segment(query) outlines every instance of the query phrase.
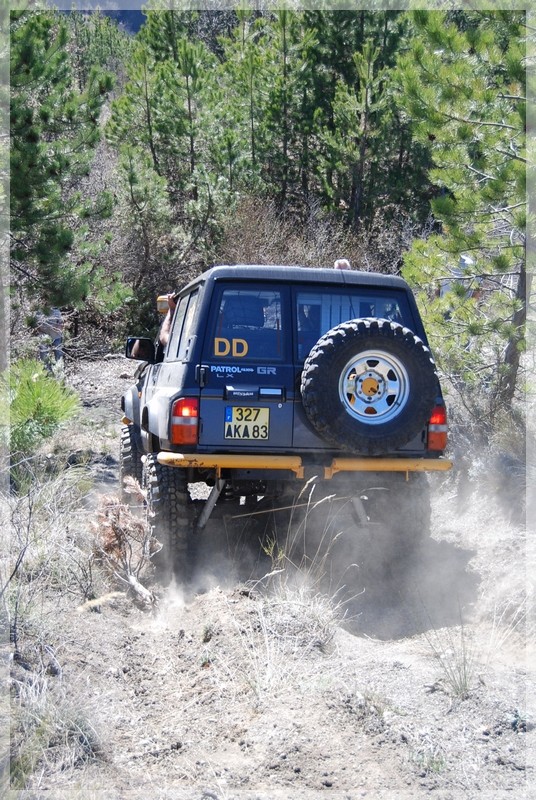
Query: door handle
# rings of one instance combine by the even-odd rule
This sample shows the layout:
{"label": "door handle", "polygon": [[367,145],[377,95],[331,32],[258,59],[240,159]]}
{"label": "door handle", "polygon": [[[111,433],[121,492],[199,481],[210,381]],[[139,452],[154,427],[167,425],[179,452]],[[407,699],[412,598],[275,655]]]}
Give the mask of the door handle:
{"label": "door handle", "polygon": [[208,369],[205,365],[197,365],[195,372],[195,378],[202,389],[205,386],[207,381]]}

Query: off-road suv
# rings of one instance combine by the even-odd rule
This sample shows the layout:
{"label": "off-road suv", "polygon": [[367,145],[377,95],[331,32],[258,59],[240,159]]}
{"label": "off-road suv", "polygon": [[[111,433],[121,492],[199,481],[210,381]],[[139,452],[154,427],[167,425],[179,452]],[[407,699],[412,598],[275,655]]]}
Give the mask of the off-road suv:
{"label": "off-road suv", "polygon": [[[452,463],[443,458],[447,434],[446,411],[432,355],[412,292],[402,278],[357,271],[275,266],[220,266],[210,269],[178,292],[170,338],[162,358],[151,339],[128,338],[125,355],[143,352],[144,364],[137,370],[137,381],[122,398],[121,477],[133,476],[146,486],[148,518],[167,562],[183,571],[190,542],[216,508],[245,506],[248,510],[269,499],[285,509],[309,479],[329,483],[329,489],[350,491],[357,523],[370,524],[387,517],[396,536],[410,542],[427,533],[429,514],[425,472],[448,469]],[[200,482],[212,488],[205,500],[192,499],[192,485]]]}

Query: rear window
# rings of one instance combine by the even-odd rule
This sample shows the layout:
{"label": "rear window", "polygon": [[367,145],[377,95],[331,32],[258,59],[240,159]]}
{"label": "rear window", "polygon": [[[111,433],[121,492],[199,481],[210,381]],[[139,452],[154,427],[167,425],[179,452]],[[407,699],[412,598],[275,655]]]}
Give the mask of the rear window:
{"label": "rear window", "polygon": [[340,292],[336,289],[306,290],[298,290],[295,295],[295,307],[297,323],[298,359],[303,360],[320,337],[329,330],[342,322],[357,318],[368,317],[379,317],[411,326],[410,313],[405,294],[397,291],[376,293],[372,290],[361,289],[357,286],[354,291]]}
{"label": "rear window", "polygon": [[286,324],[283,320],[281,291],[277,288],[255,287],[248,286],[248,288],[235,287],[223,289],[217,299],[216,322],[213,332],[208,344],[208,356],[212,359],[222,360],[239,358],[244,361],[275,361],[282,360],[284,355]]}

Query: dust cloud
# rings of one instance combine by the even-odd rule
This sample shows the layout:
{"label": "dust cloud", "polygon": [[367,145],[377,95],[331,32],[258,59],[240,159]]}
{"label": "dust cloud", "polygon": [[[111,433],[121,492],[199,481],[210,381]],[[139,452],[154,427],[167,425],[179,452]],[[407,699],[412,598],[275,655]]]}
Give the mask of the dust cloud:
{"label": "dust cloud", "polygon": [[[497,538],[511,539],[521,548],[524,540],[520,518],[524,513],[523,482],[519,478],[519,470],[503,460],[481,472],[475,459],[474,474],[422,475],[400,487],[403,476],[374,474],[309,484],[296,497],[260,501],[256,507],[219,504],[204,530],[194,536],[189,582],[180,591],[180,602],[186,602],[213,589],[232,589],[242,584],[269,592],[285,581],[289,587],[301,586],[331,598],[349,632],[382,640],[401,639],[431,630],[470,622],[483,613],[482,596],[492,594],[494,603],[522,601],[523,580],[505,561],[505,573],[499,581],[489,578],[486,560],[495,559]],[[536,499],[528,500],[533,527],[536,519]],[[509,497],[514,508],[503,507]]]}
{"label": "dust cloud", "polygon": [[[259,510],[247,513],[235,505],[227,511],[224,503],[203,530],[196,533],[191,554],[191,576],[185,587],[170,587],[172,602],[186,602],[215,588],[231,589],[243,583],[265,592],[287,580],[289,586],[308,586],[310,592],[328,595],[340,613],[342,623],[350,632],[379,639],[405,638],[433,628],[459,624],[470,617],[478,594],[479,576],[469,565],[475,553],[473,549],[433,537],[439,526],[434,517],[429,537],[426,509],[427,498],[422,499],[423,519],[416,515],[413,523],[423,531],[400,528],[399,492],[392,498],[386,477],[370,478],[365,484],[354,478],[309,486],[289,504],[285,500],[269,502],[259,506]],[[412,501],[421,509],[421,499],[413,496]],[[423,493],[429,488],[423,483]]]}
{"label": "dust cloud", "polygon": [[174,581],[167,586],[165,592],[158,605],[156,612],[150,621],[150,628],[156,632],[161,632],[177,627],[177,620],[180,620],[186,608],[188,598],[184,587]]}
{"label": "dust cloud", "polygon": [[188,583],[188,591],[192,594],[205,593],[217,587],[224,589],[231,589],[242,583],[255,583],[271,570],[272,559],[269,552],[273,541],[264,529],[272,522],[272,514],[268,511],[250,515],[244,514],[235,507],[228,511],[225,507],[212,517],[203,530],[197,531],[193,538],[191,556],[191,577]]}
{"label": "dust cloud", "polygon": [[475,551],[427,536],[427,519],[422,519],[420,523],[425,530],[404,529],[397,525],[398,503],[385,491],[386,479],[378,478],[362,486],[351,480],[338,481],[336,494],[323,501],[321,488],[296,527],[291,533],[292,562],[307,573],[321,590],[329,594],[339,606],[345,617],[344,625],[351,632],[379,639],[405,638],[433,628],[460,623],[462,617],[470,614],[477,597],[478,577],[469,565]]}

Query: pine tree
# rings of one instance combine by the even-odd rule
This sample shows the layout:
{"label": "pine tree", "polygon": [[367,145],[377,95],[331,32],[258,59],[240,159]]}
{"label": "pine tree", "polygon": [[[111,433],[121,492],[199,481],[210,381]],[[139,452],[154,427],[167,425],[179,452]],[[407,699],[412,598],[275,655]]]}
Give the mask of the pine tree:
{"label": "pine tree", "polygon": [[353,59],[356,70],[356,89],[349,88],[342,80],[338,83],[333,106],[334,120],[334,132],[325,136],[325,140],[339,167],[339,200],[347,199],[348,221],[357,227],[359,221],[362,216],[362,207],[365,188],[365,173],[370,160],[370,152],[372,139],[375,134],[373,127],[373,115],[379,113],[385,104],[386,98],[380,92],[381,85],[385,78],[386,69],[377,70],[379,52],[369,40],[360,52],[354,53]]}
{"label": "pine tree", "polygon": [[250,11],[237,9],[238,26],[228,36],[221,39],[222,61],[218,68],[215,83],[217,87],[213,90],[211,100],[213,133],[210,137],[210,148],[212,164],[228,177],[230,191],[240,188],[247,191],[251,189],[259,175],[259,131],[261,126],[265,77],[260,45],[263,35],[263,22],[256,22]]}
{"label": "pine tree", "polygon": [[157,127],[155,121],[160,96],[155,86],[158,76],[154,68],[154,61],[145,45],[138,42],[133,49],[128,65],[128,81],[121,96],[112,102],[112,114],[106,128],[107,140],[118,146],[123,143],[143,148],[147,147],[151,155],[154,170],[158,175],[162,175]]}
{"label": "pine tree", "polygon": [[75,268],[67,258],[75,243],[73,220],[91,211],[74,190],[77,178],[88,171],[92,153],[99,139],[98,121],[103,101],[111,85],[111,78],[97,70],[90,71],[83,92],[78,92],[69,60],[67,25],[54,13],[11,12],[11,266],[15,278],[47,305],[66,305],[80,301],[88,291],[88,276],[86,271]]}
{"label": "pine tree", "polygon": [[[107,141],[116,146],[121,155],[122,184],[120,202],[134,221],[138,250],[137,273],[129,275],[129,283],[138,294],[153,292],[155,280],[160,279],[160,291],[171,283],[168,267],[172,265],[176,280],[186,259],[192,264],[204,263],[218,234],[218,214],[229,207],[226,191],[221,188],[221,177],[213,166],[226,167],[214,161],[214,142],[224,143],[224,130],[215,128],[214,110],[216,106],[215,59],[202,42],[189,40],[174,15],[154,10],[148,14],[149,25],[140,30],[127,67],[128,80],[121,95],[112,105],[112,114],[106,128]],[[228,156],[233,163],[233,142],[230,134],[226,140]],[[128,216],[121,216],[128,227]],[[161,37],[159,25],[164,25]]]}
{"label": "pine tree", "polygon": [[[8,137],[4,134],[8,131],[9,119],[9,41],[8,37],[9,23],[9,9],[5,5],[0,8],[0,129],[4,135],[0,137],[0,221],[0,239],[3,250],[0,260],[0,335],[6,344],[9,340],[8,326],[9,312],[9,306],[8,287],[9,281],[7,264],[5,263],[4,252],[8,238],[9,198],[9,148]],[[8,361],[9,346],[4,346],[0,352],[0,374],[6,369]],[[5,446],[2,442],[0,446],[0,458],[3,468],[5,465]]]}
{"label": "pine tree", "polygon": [[[441,223],[442,232],[424,241],[416,242],[404,272],[428,294],[427,313],[436,323],[437,347],[444,367],[464,389],[474,385],[477,398],[487,397],[489,414],[511,406],[517,386],[526,317],[527,279],[525,260],[526,191],[525,186],[525,94],[524,55],[525,20],[522,12],[490,11],[466,13],[416,12],[412,15],[418,32],[410,52],[400,60],[400,79],[404,92],[404,103],[413,121],[415,134],[429,147],[434,164],[430,176],[439,193],[432,203],[433,214]],[[444,296],[430,300],[448,280],[452,289]],[[466,265],[459,274],[455,272],[462,256]],[[467,296],[476,289],[478,298]]]}
{"label": "pine tree", "polygon": [[152,1],[146,8],[146,21],[138,37],[139,40],[148,46],[155,61],[160,62],[169,60],[178,63],[179,42],[187,36],[192,20],[192,15],[172,9],[166,10],[165,3],[161,3]]}
{"label": "pine tree", "polygon": [[183,37],[174,41],[173,47],[163,51],[155,58],[151,36],[158,37],[155,20],[165,19],[165,15],[155,14],[151,31],[142,30],[134,48],[127,69],[129,78],[122,94],[112,105],[112,114],[106,130],[107,139],[116,146],[127,144],[149,150],[155,172],[167,180],[173,205],[177,205],[189,198],[195,198],[198,191],[196,173],[199,160],[204,153],[202,116],[206,86],[210,81],[214,60],[203,45]]}
{"label": "pine tree", "polygon": [[314,56],[316,63],[315,123],[319,141],[316,165],[322,198],[330,209],[344,216],[347,223],[366,232],[381,219],[384,225],[403,216],[415,225],[421,225],[429,212],[423,200],[428,184],[426,177],[426,150],[412,139],[407,121],[402,118],[399,107],[400,101],[395,91],[392,78],[398,50],[406,41],[408,22],[401,12],[384,11],[372,12],[365,11],[345,12],[310,12],[306,15],[319,43]]}
{"label": "pine tree", "polygon": [[318,61],[318,41],[315,30],[308,25],[306,16],[283,9],[277,12],[274,20],[261,19],[258,26],[262,33],[258,40],[257,83],[259,87],[258,120],[256,146],[256,164],[270,194],[274,196],[281,211],[299,208],[308,202],[310,195],[316,192],[315,180],[318,143],[318,129],[324,120],[321,113],[324,81],[324,71]]}
{"label": "pine tree", "polygon": [[193,199],[197,199],[198,191],[195,180],[198,156],[198,147],[199,125],[200,93],[202,86],[207,54],[201,43],[191,42],[183,38],[178,45],[177,64],[178,72],[183,82],[183,91],[186,107],[186,133],[188,140],[188,149],[189,171],[193,187]]}
{"label": "pine tree", "polygon": [[83,93],[89,76],[95,67],[106,70],[115,75],[116,81],[120,80],[123,64],[127,60],[131,45],[131,38],[126,32],[122,31],[114,21],[97,10],[89,14],[73,10],[63,18],[71,33],[69,47],[71,54],[72,69],[77,78],[79,91]]}
{"label": "pine tree", "polygon": [[125,145],[121,150],[119,173],[124,189],[122,193],[122,213],[126,218],[132,234],[138,237],[140,257],[136,260],[135,271],[126,277],[136,296],[142,289],[149,289],[152,301],[154,292],[173,288],[173,279],[180,260],[180,247],[181,237],[173,222],[173,214],[170,204],[165,179],[157,174],[149,154],[145,151],[133,146]]}

